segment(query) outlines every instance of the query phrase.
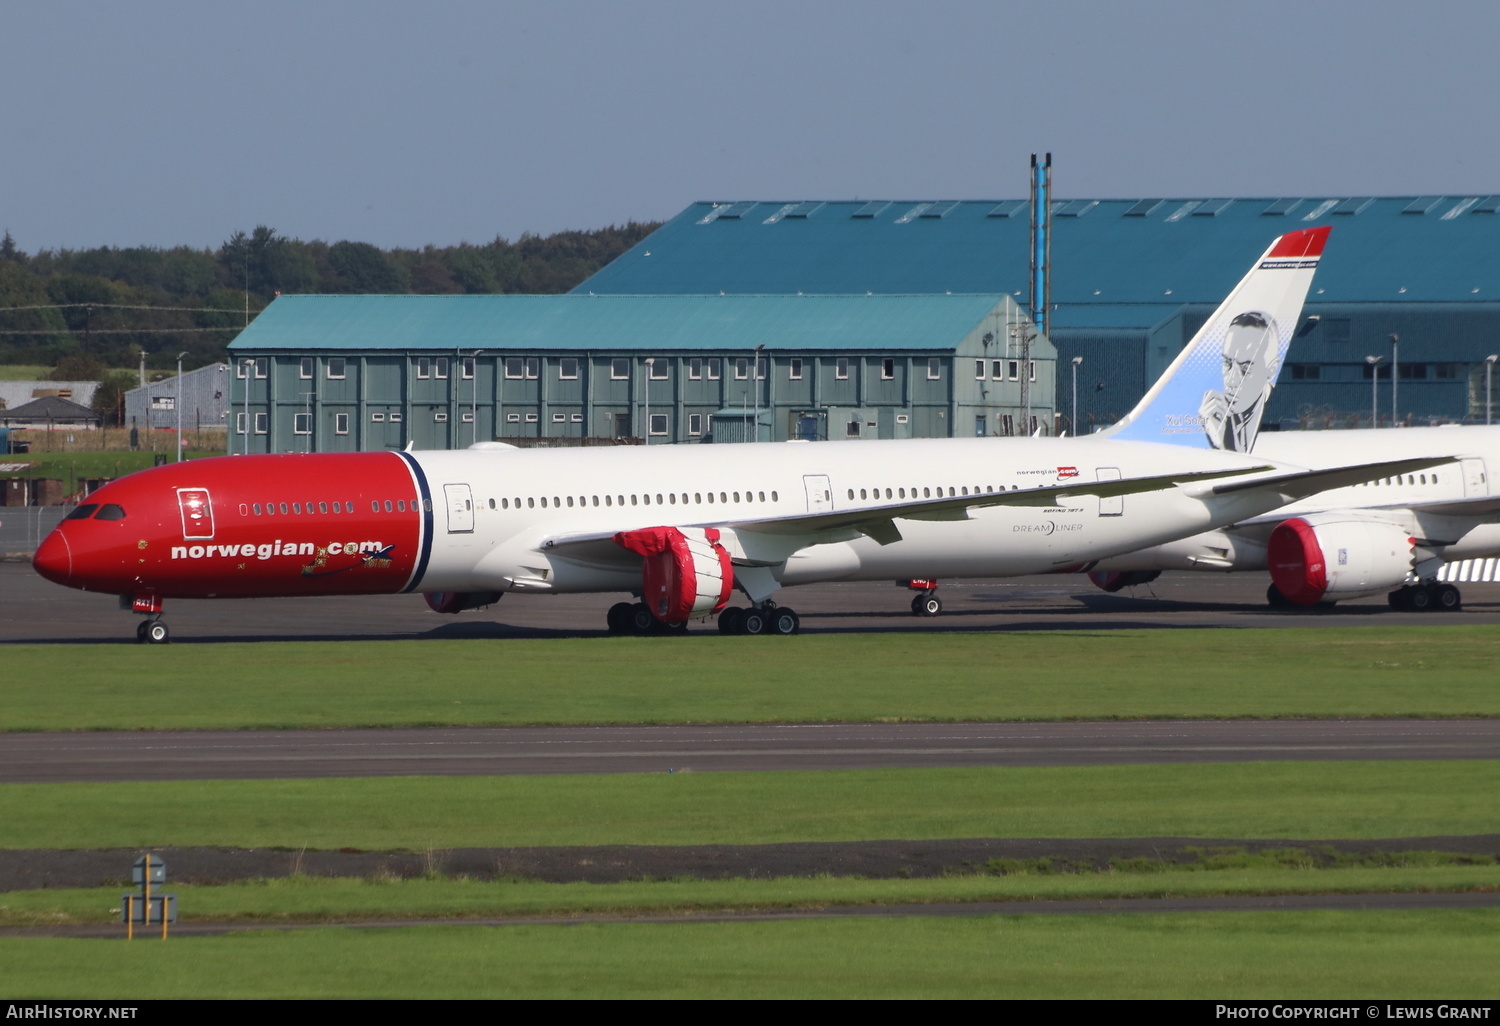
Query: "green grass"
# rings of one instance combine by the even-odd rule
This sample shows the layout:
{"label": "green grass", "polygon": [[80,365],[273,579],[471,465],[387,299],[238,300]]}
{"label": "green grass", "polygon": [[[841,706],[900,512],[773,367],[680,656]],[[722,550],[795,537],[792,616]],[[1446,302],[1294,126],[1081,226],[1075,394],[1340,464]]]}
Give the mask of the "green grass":
{"label": "green grass", "polygon": [[[1103,872],[1056,874],[961,875],[918,879],[866,879],[846,877],[648,881],[609,884],[547,883],[526,880],[372,879],[292,877],[215,886],[172,884],[163,889],[177,895],[182,922],[351,922],[379,918],[478,918],[594,914],[685,914],[728,910],[815,909],[876,904],[1360,893],[1463,892],[1500,890],[1500,869],[1491,858],[1489,865],[1430,865],[1343,869],[1262,868],[1205,872],[1179,869],[1153,873]],[[35,890],[0,894],[0,926],[118,923],[120,899],[129,867],[122,858],[122,885],[109,888]],[[1411,855],[1415,863],[1433,859],[1431,852]]]}
{"label": "green grass", "polygon": [[[0,472],[0,479],[13,478],[49,478],[72,483],[82,479],[115,478],[154,466],[156,454],[150,451],[86,451],[20,454],[0,461],[10,463],[27,462],[27,467],[21,470]],[[190,459],[224,455],[223,451],[205,451],[193,450],[184,452],[185,459]]]}
{"label": "green grass", "polygon": [[1045,916],[811,920],[786,923],[609,924],[501,927],[445,926],[394,930],[259,932],[123,944],[118,940],[0,939],[4,991],[29,998],[245,998],[746,997],[1263,998],[1410,998],[1479,999],[1500,996],[1500,910],[1457,912],[1242,912],[1183,915]]}
{"label": "green grass", "polygon": [[363,779],[165,782],[145,784],[16,784],[0,787],[0,848],[90,848],[208,845],[369,850],[546,845],[752,843],[894,838],[1033,837],[1370,838],[1476,834],[1494,832],[1500,761],[1271,763],[1040,768],[989,768],[527,777],[402,777]]}
{"label": "green grass", "polygon": [[781,722],[900,720],[1037,720],[1113,718],[1500,716],[1500,688],[1494,687],[1497,628],[1424,625],[1281,630],[1217,629],[1168,631],[1018,632],[804,636],[766,641],[702,634],[676,639],[630,638],[221,644],[146,647],[130,644],[70,647],[67,674],[58,676],[56,645],[5,646],[6,686],[0,690],[0,722],[6,730],[454,725],[568,723]]}
{"label": "green grass", "polygon": [[0,364],[0,380],[11,381],[41,381],[51,372],[53,368],[41,365],[12,365]]}

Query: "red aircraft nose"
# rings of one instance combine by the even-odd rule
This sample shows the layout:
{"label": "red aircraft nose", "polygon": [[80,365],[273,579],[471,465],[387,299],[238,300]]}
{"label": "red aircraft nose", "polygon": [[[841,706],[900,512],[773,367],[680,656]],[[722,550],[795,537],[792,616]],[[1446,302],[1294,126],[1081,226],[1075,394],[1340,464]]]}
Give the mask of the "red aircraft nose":
{"label": "red aircraft nose", "polygon": [[37,572],[49,580],[62,585],[69,585],[72,574],[72,557],[70,548],[62,532],[54,529],[41,543],[34,556],[33,565]]}

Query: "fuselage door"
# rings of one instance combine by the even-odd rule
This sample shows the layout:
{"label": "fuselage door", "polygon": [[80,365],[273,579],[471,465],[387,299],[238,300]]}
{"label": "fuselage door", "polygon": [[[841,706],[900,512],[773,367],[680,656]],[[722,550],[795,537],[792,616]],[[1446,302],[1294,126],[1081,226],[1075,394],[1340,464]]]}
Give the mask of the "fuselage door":
{"label": "fuselage door", "polygon": [[444,489],[447,507],[448,533],[472,533],[474,529],[474,513],[470,486],[466,484],[445,484]]}
{"label": "fuselage door", "polygon": [[1487,482],[1485,465],[1484,460],[1477,458],[1464,458],[1461,463],[1464,480],[1466,497],[1480,497],[1488,495],[1490,490]]}
{"label": "fuselage door", "polygon": [[[1124,495],[1099,497],[1099,516],[1123,516]],[[1112,467],[1096,468],[1096,481],[1109,481],[1120,480],[1122,476],[1120,469]]]}
{"label": "fuselage door", "polygon": [[214,535],[214,525],[210,493],[207,489],[197,488],[177,489],[184,539],[212,539]]}
{"label": "fuselage door", "polygon": [[832,511],[833,507],[830,479],[827,475],[804,475],[808,512],[812,513]]}

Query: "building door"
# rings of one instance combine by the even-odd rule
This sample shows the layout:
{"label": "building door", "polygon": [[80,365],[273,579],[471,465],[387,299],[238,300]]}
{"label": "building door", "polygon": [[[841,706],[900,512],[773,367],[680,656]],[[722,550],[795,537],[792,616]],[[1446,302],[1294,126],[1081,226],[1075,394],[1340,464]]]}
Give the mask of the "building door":
{"label": "building door", "polygon": [[1487,495],[1489,491],[1487,483],[1484,460],[1477,458],[1468,458],[1461,461],[1462,471],[1464,476],[1465,492],[1466,497],[1479,497]]}
{"label": "building door", "polygon": [[614,426],[613,437],[618,438],[626,438],[631,437],[631,417],[629,413],[617,413],[613,415],[614,417]]}
{"label": "building door", "polygon": [[[1099,516],[1123,516],[1123,495],[1099,496]],[[1118,468],[1108,467],[1096,468],[1096,481],[1111,481],[1120,480],[1122,476],[1121,472]]]}
{"label": "building door", "polygon": [[804,415],[800,417],[798,436],[807,441],[818,441],[819,418],[815,416]]}
{"label": "building door", "polygon": [[474,513],[470,486],[466,484],[445,484],[444,489],[447,507],[448,533],[472,533],[474,526]]}

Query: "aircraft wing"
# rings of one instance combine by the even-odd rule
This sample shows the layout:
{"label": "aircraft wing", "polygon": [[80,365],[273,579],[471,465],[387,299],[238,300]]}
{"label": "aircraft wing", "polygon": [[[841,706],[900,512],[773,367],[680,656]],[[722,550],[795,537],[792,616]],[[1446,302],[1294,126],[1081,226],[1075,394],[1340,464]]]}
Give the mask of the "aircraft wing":
{"label": "aircraft wing", "polygon": [[1246,481],[1225,482],[1214,487],[1213,492],[1221,495],[1253,490],[1272,490],[1283,497],[1283,505],[1327,490],[1354,485],[1384,477],[1414,472],[1457,462],[1458,457],[1442,456],[1378,462],[1321,470],[1292,472]]}
{"label": "aircraft wing", "polygon": [[[970,509],[1002,506],[1047,507],[1076,496],[1105,497],[1156,491],[1182,485],[1265,472],[1276,468],[1267,464],[1216,471],[1182,473],[1099,481],[1075,481],[1060,485],[949,497],[893,501],[852,510],[816,511],[746,520],[692,520],[673,523],[680,527],[717,527],[745,535],[781,536],[783,542],[806,537],[806,542],[791,546],[792,550],[824,540],[818,535],[852,531],[862,533],[885,545],[901,538],[894,521],[898,519],[953,521],[969,519]],[[635,565],[640,557],[614,544],[614,531],[552,536],[541,541],[539,548],[558,555],[596,565]],[[757,560],[736,558],[736,562],[761,562]]]}

